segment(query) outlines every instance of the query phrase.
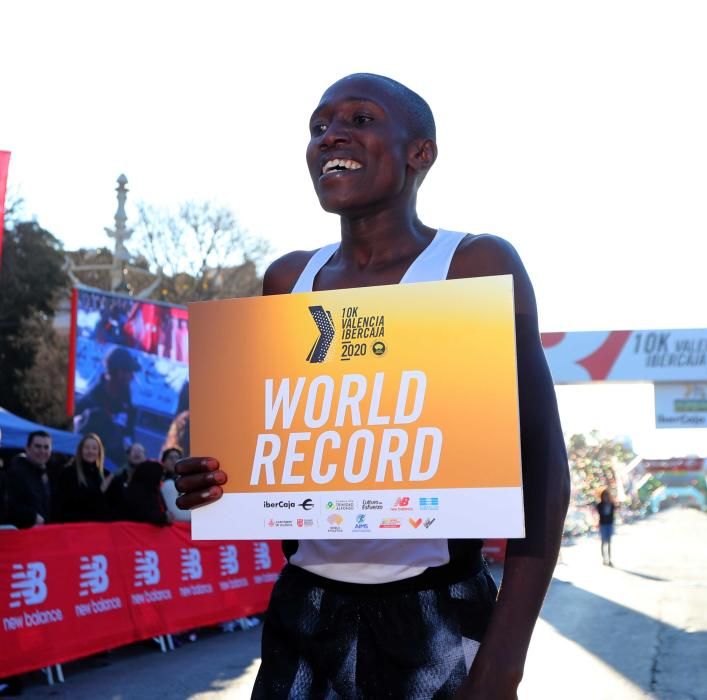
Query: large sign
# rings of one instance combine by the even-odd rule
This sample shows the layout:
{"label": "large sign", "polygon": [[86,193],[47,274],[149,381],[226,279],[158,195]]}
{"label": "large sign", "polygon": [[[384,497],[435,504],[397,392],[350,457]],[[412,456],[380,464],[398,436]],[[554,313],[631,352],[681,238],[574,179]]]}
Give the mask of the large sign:
{"label": "large sign", "polygon": [[104,443],[109,467],[120,467],[125,461],[125,450],[133,442],[143,443],[150,458],[159,458],[162,448],[176,444],[188,452],[188,321],[186,308],[85,289],[78,289],[75,323],[74,428],[81,433],[93,432],[98,434]]}
{"label": "large sign", "polygon": [[655,404],[656,428],[707,428],[707,383],[687,383],[683,384],[669,383],[655,383]]}
{"label": "large sign", "polygon": [[614,381],[694,382],[707,381],[707,329],[680,329],[675,330],[618,331],[602,332],[546,333],[542,335],[544,349],[555,384]]}
{"label": "large sign", "polygon": [[265,611],[272,588],[284,561],[279,543],[265,540],[249,542],[191,542],[188,524],[161,528],[135,523],[84,523],[3,532],[0,565],[0,678],[60,663],[158,635],[183,631]]}
{"label": "large sign", "polygon": [[230,478],[221,501],[193,512],[194,537],[333,539],[368,538],[523,537],[523,523],[512,277],[495,277],[220,301],[190,305],[191,343],[191,407],[192,453],[217,456]]}

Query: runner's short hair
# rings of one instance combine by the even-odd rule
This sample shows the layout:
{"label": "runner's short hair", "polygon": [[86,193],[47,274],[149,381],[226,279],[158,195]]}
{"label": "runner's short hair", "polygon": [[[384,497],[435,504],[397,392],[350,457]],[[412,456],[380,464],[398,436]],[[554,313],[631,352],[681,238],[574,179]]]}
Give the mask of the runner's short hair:
{"label": "runner's short hair", "polygon": [[428,104],[420,95],[401,83],[389,77],[371,73],[358,73],[347,76],[347,79],[365,78],[376,81],[384,85],[396,98],[406,114],[412,138],[423,138],[436,139],[436,126],[432,111]]}

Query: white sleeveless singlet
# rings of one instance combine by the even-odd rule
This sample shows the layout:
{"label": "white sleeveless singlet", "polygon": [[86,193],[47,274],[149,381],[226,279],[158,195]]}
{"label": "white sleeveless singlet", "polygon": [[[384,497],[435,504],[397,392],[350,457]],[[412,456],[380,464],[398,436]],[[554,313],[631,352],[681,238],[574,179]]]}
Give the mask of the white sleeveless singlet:
{"label": "white sleeveless singlet", "polygon": [[[297,551],[290,557],[290,563],[313,573],[330,579],[352,583],[377,584],[401,580],[421,574],[428,568],[446,564],[451,560],[447,539],[399,540],[299,540]],[[412,263],[401,280],[400,284],[407,283],[437,281],[446,279],[453,256],[459,244],[466,234],[439,229],[431,242]],[[315,277],[338,248],[340,244],[334,243],[317,250],[308,262],[290,293],[312,292]]]}

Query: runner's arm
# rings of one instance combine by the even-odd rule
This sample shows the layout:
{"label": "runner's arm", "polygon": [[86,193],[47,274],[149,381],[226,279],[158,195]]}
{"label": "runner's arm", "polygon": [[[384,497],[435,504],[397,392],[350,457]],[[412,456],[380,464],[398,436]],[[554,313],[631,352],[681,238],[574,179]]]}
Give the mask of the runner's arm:
{"label": "runner's arm", "polygon": [[515,250],[506,242],[492,236],[482,236],[465,243],[460,255],[456,256],[449,277],[473,277],[494,274],[513,274],[516,312],[516,339],[526,537],[508,541],[503,578],[494,612],[469,678],[459,694],[464,698],[513,698],[521,679],[529,642],[556,564],[569,497],[569,471],[554,388],[540,340],[534,292],[527,274]]}

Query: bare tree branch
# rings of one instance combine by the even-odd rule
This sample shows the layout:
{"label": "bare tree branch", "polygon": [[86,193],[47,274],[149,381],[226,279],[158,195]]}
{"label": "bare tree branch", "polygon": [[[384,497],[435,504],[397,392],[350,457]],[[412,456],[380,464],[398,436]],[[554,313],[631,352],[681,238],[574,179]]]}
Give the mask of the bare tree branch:
{"label": "bare tree branch", "polygon": [[[134,247],[149,263],[152,269],[161,268],[167,280],[161,291],[162,297],[180,303],[188,301],[251,295],[260,292],[261,281],[257,274],[257,267],[269,250],[267,242],[248,234],[241,226],[231,210],[208,201],[196,202],[191,201],[181,204],[175,212],[140,203],[138,207],[138,220]],[[232,274],[239,269],[241,274]]]}

